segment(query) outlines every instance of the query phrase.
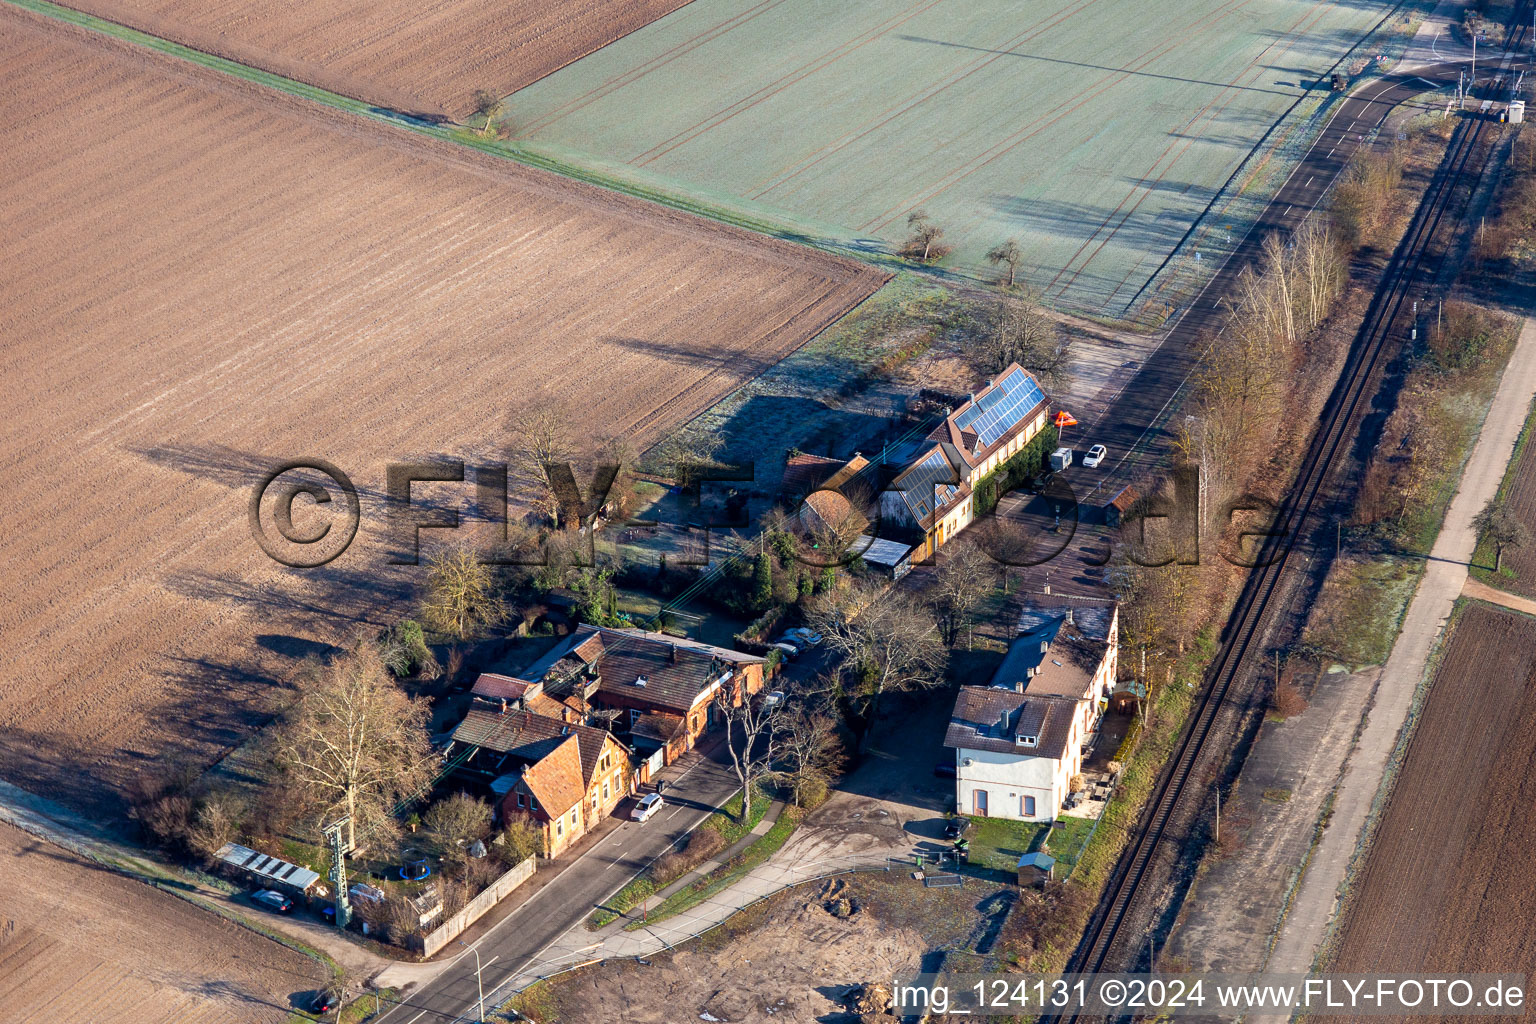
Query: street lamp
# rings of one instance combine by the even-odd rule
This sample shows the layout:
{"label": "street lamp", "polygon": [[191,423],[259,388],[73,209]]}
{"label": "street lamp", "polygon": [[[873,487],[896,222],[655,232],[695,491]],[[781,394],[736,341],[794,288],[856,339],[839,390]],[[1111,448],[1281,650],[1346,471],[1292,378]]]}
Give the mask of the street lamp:
{"label": "street lamp", "polygon": [[[470,946],[461,940],[457,943],[468,949],[474,954],[476,962],[476,972],[478,996],[478,1007],[477,1018],[480,1024],[484,1024],[484,996],[482,974],[483,965],[481,963],[477,947]],[[494,963],[497,958],[493,956],[487,964]]]}

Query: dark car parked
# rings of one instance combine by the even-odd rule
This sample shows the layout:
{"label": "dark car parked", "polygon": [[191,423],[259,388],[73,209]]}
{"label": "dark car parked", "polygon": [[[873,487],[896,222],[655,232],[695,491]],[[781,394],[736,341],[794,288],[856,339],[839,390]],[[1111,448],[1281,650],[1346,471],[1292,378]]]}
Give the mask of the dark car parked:
{"label": "dark car parked", "polygon": [[294,904],[290,898],[278,892],[271,890],[261,890],[251,895],[251,901],[256,904],[279,913],[287,914],[291,912]]}
{"label": "dark car parked", "polygon": [[965,817],[957,816],[947,821],[944,827],[944,837],[949,840],[956,840],[961,838],[970,827],[972,821]]}
{"label": "dark car parked", "polygon": [[933,771],[934,775],[941,778],[946,778],[953,779],[957,777],[957,772],[956,767],[953,762],[940,762],[935,764]]}

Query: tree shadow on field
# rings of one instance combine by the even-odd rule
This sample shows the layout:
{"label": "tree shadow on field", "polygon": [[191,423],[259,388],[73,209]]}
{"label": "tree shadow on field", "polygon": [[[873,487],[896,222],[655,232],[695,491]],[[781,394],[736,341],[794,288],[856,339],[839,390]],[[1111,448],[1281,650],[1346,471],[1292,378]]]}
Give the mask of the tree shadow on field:
{"label": "tree shadow on field", "polygon": [[[1045,235],[1059,239],[1083,241],[1095,238],[1102,240],[1112,233],[1117,244],[1142,252],[1162,253],[1170,250],[1183,236],[1189,224],[1199,212],[1193,205],[1188,211],[1129,212],[1087,203],[1032,199],[1010,195],[993,195],[987,201],[995,213],[1021,233]],[[1182,183],[1165,182],[1161,191],[1176,192],[1182,187]]]}
{"label": "tree shadow on field", "polygon": [[1252,93],[1265,93],[1294,98],[1292,91],[1260,86],[1245,86],[1222,82],[1096,64],[1010,50],[1000,50],[903,34],[896,37],[903,41],[1017,58],[1024,60],[1075,68],[1127,75],[1134,77],[1208,86],[1225,90],[1232,89]]}

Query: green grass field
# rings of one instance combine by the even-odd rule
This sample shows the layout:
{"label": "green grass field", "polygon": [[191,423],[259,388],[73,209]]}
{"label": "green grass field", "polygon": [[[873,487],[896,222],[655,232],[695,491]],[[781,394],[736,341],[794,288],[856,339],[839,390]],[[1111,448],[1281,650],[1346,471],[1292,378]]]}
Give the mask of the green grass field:
{"label": "green grass field", "polygon": [[985,251],[1012,236],[1025,248],[1027,276],[1061,306],[1118,316],[1265,132],[1312,82],[1391,9],[1388,0],[1003,0],[920,0],[892,4],[860,0],[698,0],[513,95],[509,116],[521,147],[555,160],[773,223],[832,244],[888,253],[906,237],[908,213],[922,207],[943,227],[954,251],[943,264],[961,274],[990,278]]}

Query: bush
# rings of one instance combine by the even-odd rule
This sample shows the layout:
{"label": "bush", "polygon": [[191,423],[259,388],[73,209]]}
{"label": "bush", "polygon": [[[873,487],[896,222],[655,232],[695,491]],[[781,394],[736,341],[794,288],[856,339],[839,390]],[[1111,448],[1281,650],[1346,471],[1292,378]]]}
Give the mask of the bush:
{"label": "bush", "polygon": [[1496,316],[1489,311],[1466,302],[1452,301],[1445,304],[1442,321],[1427,331],[1427,345],[1431,359],[1440,370],[1451,372],[1468,369],[1478,364],[1498,333],[1500,325]]}
{"label": "bush", "polygon": [[467,857],[467,847],[487,833],[491,823],[491,810],[484,801],[464,793],[457,793],[433,804],[423,817],[423,825],[445,857],[460,859]]}
{"label": "bush", "polygon": [[503,842],[500,847],[500,855],[511,867],[531,857],[542,857],[546,855],[545,851],[544,832],[529,815],[518,815],[509,820],[503,832]]}
{"label": "bush", "polygon": [[1299,690],[1292,682],[1282,681],[1275,688],[1271,698],[1271,707],[1276,716],[1283,719],[1298,715],[1305,711],[1309,705]]}
{"label": "bush", "polygon": [[651,875],[658,887],[662,887],[674,881],[726,848],[727,844],[725,837],[718,831],[708,828],[699,828],[691,834],[687,843],[682,849],[673,851],[661,856],[652,868]]}
{"label": "bush", "polygon": [[418,912],[410,902],[402,897],[387,901],[384,927],[387,940],[396,946],[407,947],[412,939],[419,937],[422,933]]}

